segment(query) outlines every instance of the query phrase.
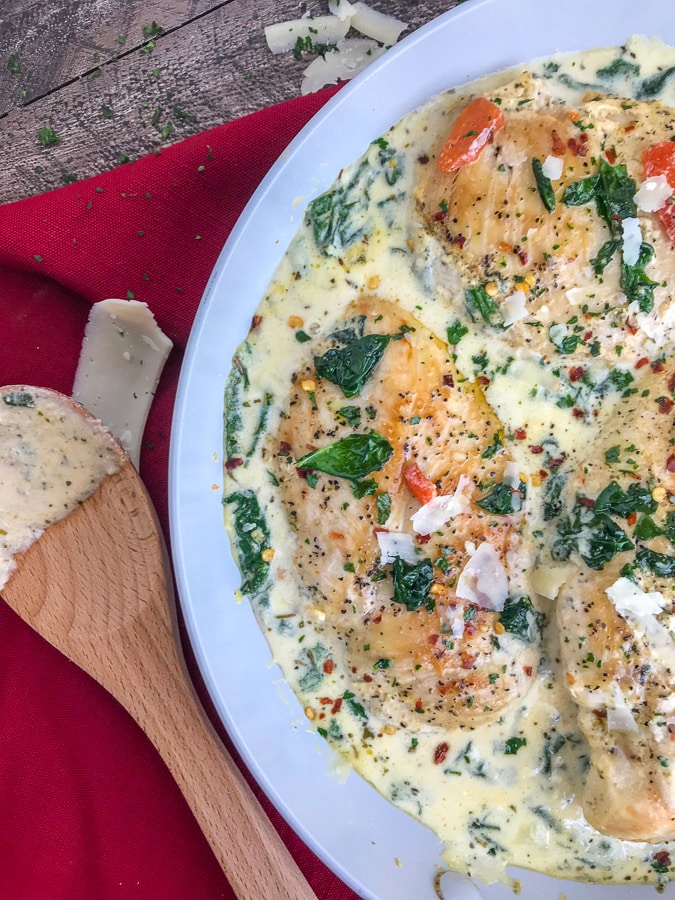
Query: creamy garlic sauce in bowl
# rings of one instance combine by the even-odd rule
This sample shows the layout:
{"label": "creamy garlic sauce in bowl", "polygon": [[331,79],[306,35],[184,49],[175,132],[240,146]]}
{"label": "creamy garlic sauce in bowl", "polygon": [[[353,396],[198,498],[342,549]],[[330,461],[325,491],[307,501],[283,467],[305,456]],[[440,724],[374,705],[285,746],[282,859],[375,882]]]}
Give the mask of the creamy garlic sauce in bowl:
{"label": "creamy garlic sauce in bowl", "polygon": [[[638,167],[652,144],[666,142],[674,121],[673,49],[634,39],[625,47],[542,61],[435,99],[388,131],[309,208],[236,355],[226,397],[225,515],[248,598],[279,665],[318,733],[389,800],[430,827],[442,839],[449,868],[489,881],[507,880],[510,865],[591,883],[663,884],[669,881],[675,829],[669,792],[673,752],[671,694],[674,505],[673,418],[675,314],[669,276],[673,252],[655,215],[632,199],[651,177]],[[507,119],[479,155],[444,181],[435,167],[453,123],[475,96],[486,97]],[[663,813],[646,825],[641,798]]]}
{"label": "creamy garlic sauce in bowl", "polygon": [[120,450],[109,433],[102,426],[93,427],[88,414],[77,410],[74,403],[48,389],[13,385],[0,391],[0,436],[4,450],[0,488],[0,587],[5,585],[14,569],[16,555],[24,551],[51,525],[63,518],[96,491],[104,478],[118,471]]}

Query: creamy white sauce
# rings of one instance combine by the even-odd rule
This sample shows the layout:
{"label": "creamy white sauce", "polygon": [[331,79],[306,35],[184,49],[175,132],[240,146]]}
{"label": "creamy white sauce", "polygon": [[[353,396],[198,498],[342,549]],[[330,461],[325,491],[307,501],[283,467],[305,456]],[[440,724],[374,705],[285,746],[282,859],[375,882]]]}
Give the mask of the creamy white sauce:
{"label": "creamy white sauce", "polygon": [[[260,322],[239,351],[250,383],[231,423],[230,440],[253,447],[243,464],[232,470],[225,494],[246,486],[254,491],[270,532],[259,536],[260,547],[266,547],[271,579],[252,604],[277,661],[321,734],[391,801],[432,828],[445,845],[448,866],[487,881],[508,880],[506,865],[523,866],[555,876],[595,882],[661,883],[669,877],[652,864],[657,849],[675,852],[675,843],[656,845],[623,841],[600,834],[586,823],[579,798],[588,762],[588,747],[578,725],[576,708],[564,686],[554,626],[546,628],[536,682],[524,700],[491,724],[447,732],[431,726],[419,730],[393,728],[370,713],[365,727],[356,705],[343,702],[338,716],[324,700],[358,692],[338,646],[325,651],[335,662],[334,672],[321,672],[322,648],[327,640],[323,611],[293,575],[294,536],[260,453],[258,431],[276,429],[299,358],[298,329],[310,337],[331,332],[349,303],[374,284],[381,297],[393,297],[436,334],[444,338],[459,287],[452,274],[433,262],[410,203],[416,160],[444,130],[445,96],[412,114],[387,133],[386,140],[400,156],[403,175],[393,188],[383,179],[373,180],[368,202],[354,217],[370,236],[365,259],[318,257],[309,225],[304,225],[290,246],[258,311]],[[587,397],[590,414],[597,408],[597,422],[576,419],[554,401],[562,389],[557,373],[523,348],[509,361],[513,349],[495,338],[489,349],[494,373],[486,393],[507,431],[527,426],[527,446],[546,442],[553,435],[571,467],[584,464],[591,434],[612,414],[613,400],[605,398],[601,407]],[[605,49],[561,59],[536,62],[530,69],[546,78],[551,92],[576,103],[587,85],[597,85],[596,72],[621,56],[621,50]],[[541,564],[535,577],[544,609],[570,571],[565,565],[551,567],[542,532],[531,549]],[[622,57],[641,66],[642,77],[675,64],[675,52],[658,44],[633,41]],[[486,350],[484,334],[475,328],[457,346],[457,365],[472,380],[475,374],[471,359]],[[540,486],[535,477],[541,461],[515,442],[512,447],[535,499]],[[621,72],[611,79],[611,88],[618,96],[632,96],[636,82]],[[675,79],[668,80],[659,96],[675,106]],[[341,173],[339,184],[348,186],[362,162]],[[369,148],[363,172],[376,167],[377,147]],[[483,89],[508,81],[510,74],[488,78]],[[636,336],[636,352],[649,352],[643,335]],[[544,525],[534,512],[532,533]],[[446,748],[441,762],[433,762],[443,744]],[[235,544],[231,513],[226,520]],[[529,574],[522,573],[523,583],[532,587]],[[317,669],[316,685],[306,676]]]}
{"label": "creamy white sauce", "polygon": [[27,549],[47,527],[66,516],[95,491],[106,476],[114,473],[119,467],[119,456],[111,437],[99,424],[88,419],[46,390],[32,387],[3,393],[0,397],[0,441],[4,449],[0,482],[0,588],[6,583],[14,570],[16,554]]}

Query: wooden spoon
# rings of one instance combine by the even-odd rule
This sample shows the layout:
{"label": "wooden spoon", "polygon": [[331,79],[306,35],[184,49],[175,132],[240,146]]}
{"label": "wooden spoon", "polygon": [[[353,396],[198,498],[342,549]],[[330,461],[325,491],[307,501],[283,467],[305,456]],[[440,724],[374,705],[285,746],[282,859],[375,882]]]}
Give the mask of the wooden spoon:
{"label": "wooden spoon", "polygon": [[[66,517],[54,523],[24,552],[17,556],[18,565],[1,593],[14,611],[37,632],[107,689],[128,711],[152,741],[177,782],[237,896],[243,900],[275,897],[284,900],[315,900],[315,896],[254,795],[208,721],[193,690],[179,646],[174,599],[166,549],[156,514],[141,480],[121,446],[114,442],[120,468],[114,475],[106,475],[97,490]],[[93,431],[100,431],[100,423],[70,398],[53,392],[53,396],[88,420]],[[17,389],[0,387],[0,396]]]}

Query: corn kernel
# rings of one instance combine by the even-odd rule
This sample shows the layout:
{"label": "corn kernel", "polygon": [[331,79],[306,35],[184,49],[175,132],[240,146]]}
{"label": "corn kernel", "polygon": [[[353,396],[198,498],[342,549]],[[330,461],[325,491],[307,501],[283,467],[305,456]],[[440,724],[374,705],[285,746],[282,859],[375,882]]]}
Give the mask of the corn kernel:
{"label": "corn kernel", "polygon": [[377,274],[367,279],[367,286],[369,290],[375,290],[379,287],[380,278]]}
{"label": "corn kernel", "polygon": [[503,624],[499,621],[494,622],[494,632],[499,635],[504,634],[505,632],[505,628]]}
{"label": "corn kernel", "polygon": [[431,586],[429,590],[431,594],[435,595],[439,595],[443,594],[445,589],[440,583],[434,582]]}
{"label": "corn kernel", "polygon": [[530,478],[531,484],[534,487],[540,487],[542,479],[540,473],[533,473]]}
{"label": "corn kernel", "polygon": [[289,317],[288,322],[289,327],[294,329],[301,328],[304,324],[304,320],[298,316],[293,315]]}
{"label": "corn kernel", "polygon": [[268,563],[271,562],[275,554],[274,548],[267,548],[262,551],[261,556],[264,562]]}
{"label": "corn kernel", "polygon": [[315,380],[307,379],[301,382],[301,387],[306,391],[311,391],[315,390],[316,386]]}
{"label": "corn kernel", "polygon": [[657,486],[652,490],[651,495],[652,499],[657,502],[663,501],[666,497],[667,493],[665,488],[661,486]]}
{"label": "corn kernel", "polygon": [[382,732],[385,734],[391,735],[395,734],[397,730],[394,726],[387,724],[382,727]]}
{"label": "corn kernel", "polygon": [[304,711],[306,716],[308,719],[313,720],[316,718],[316,713],[314,709],[310,706],[307,706]]}
{"label": "corn kernel", "polygon": [[499,292],[499,285],[495,282],[488,282],[485,286],[485,292],[488,296],[492,297],[496,296]]}

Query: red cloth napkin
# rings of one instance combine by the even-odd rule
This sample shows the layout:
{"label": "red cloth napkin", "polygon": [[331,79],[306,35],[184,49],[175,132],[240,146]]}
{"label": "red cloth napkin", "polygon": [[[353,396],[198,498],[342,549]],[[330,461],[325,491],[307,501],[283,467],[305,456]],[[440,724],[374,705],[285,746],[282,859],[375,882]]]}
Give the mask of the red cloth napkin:
{"label": "red cloth napkin", "polygon": [[[167,466],[170,423],[178,373],[193,318],[212,267],[232,227],[259,181],[294,135],[333,92],[327,91],[277,106],[220,127],[111,172],[40,196],[0,207],[0,384],[37,384],[70,393],[90,303],[111,297],[134,298],[148,303],[162,328],[175,344],[149,418],[140,468],[167,535]],[[0,605],[0,897],[15,900],[209,900],[234,896],[174,782],[145,735],[106,692],[31,631],[4,603]],[[256,788],[257,794],[321,900],[350,900],[356,896],[311,853]]]}

